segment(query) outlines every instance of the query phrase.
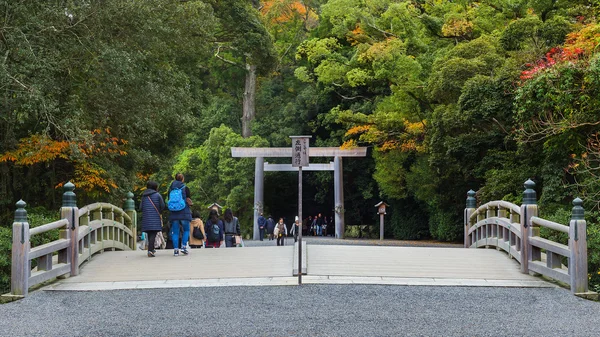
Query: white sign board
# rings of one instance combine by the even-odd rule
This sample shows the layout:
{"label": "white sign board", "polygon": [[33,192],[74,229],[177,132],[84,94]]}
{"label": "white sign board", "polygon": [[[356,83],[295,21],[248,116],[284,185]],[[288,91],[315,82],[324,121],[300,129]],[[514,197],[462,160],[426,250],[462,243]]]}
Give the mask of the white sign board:
{"label": "white sign board", "polygon": [[304,167],[309,166],[309,140],[310,136],[292,136],[292,167]]}

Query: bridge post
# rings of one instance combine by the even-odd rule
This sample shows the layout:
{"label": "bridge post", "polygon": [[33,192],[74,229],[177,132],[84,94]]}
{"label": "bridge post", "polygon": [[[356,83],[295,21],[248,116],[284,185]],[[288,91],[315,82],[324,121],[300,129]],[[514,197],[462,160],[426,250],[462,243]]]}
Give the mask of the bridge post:
{"label": "bridge post", "polygon": [[30,236],[29,225],[27,217],[26,204],[23,200],[19,200],[16,204],[17,208],[15,212],[13,227],[13,231],[11,269],[11,294],[14,295],[25,296],[28,294],[29,280],[31,270],[29,257],[30,245]]}
{"label": "bridge post", "polygon": [[533,236],[539,236],[539,226],[532,226],[531,217],[538,215],[537,196],[535,190],[534,191],[535,183],[529,179],[524,184],[525,190],[523,193],[523,202],[521,206],[521,215],[520,219],[522,239],[521,242],[521,272],[527,274],[529,273],[528,263],[533,259],[540,260],[541,258],[539,249],[534,253],[530,244],[529,243],[529,238]]}
{"label": "bridge post", "polygon": [[584,216],[583,201],[579,198],[575,198],[573,202],[572,216],[571,217],[569,229],[569,247],[570,255],[568,263],[571,287],[571,291],[575,294],[588,292],[588,275],[587,252],[587,245],[586,222]]}
{"label": "bridge post", "polygon": [[464,213],[464,247],[469,248],[471,244],[471,241],[469,237],[469,232],[471,225],[470,219],[471,215],[475,212],[476,208],[476,197],[475,199],[476,192],[472,190],[467,191],[466,207]]}
{"label": "bridge post", "polygon": [[61,211],[61,218],[69,221],[66,229],[62,230],[61,237],[62,237],[70,241],[69,247],[67,250],[67,262],[70,263],[71,270],[70,271],[70,276],[77,276],[79,273],[79,242],[78,238],[79,226],[79,210],[76,203],[76,194],[74,193],[75,185],[69,181],[63,188],[64,190]]}
{"label": "bridge post", "polygon": [[135,203],[133,199],[134,195],[132,192],[128,192],[126,195],[127,198],[124,204],[123,210],[131,219],[130,229],[132,232],[133,238],[131,243],[130,241],[130,248],[135,251],[137,242],[137,213],[135,209]]}

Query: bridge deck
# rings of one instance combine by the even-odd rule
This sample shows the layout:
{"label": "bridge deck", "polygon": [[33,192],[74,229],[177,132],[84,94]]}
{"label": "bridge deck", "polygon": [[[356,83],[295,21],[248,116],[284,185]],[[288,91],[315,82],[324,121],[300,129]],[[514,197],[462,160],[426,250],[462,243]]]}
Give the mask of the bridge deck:
{"label": "bridge deck", "polygon": [[83,266],[79,276],[65,279],[61,282],[110,282],[133,281],[205,279],[271,277],[292,276],[293,246],[283,247],[258,247],[243,249],[192,249],[190,255],[186,256],[173,257],[172,250],[158,250],[155,258],[148,258],[145,251],[124,251],[106,252],[93,258],[91,262]]}
{"label": "bridge deck", "polygon": [[[303,277],[304,283],[353,283],[376,284],[470,286],[546,287],[551,285],[537,278],[520,273],[518,263],[508,258],[504,253],[489,249],[359,246],[323,245],[307,245],[307,275]],[[249,247],[241,249],[194,249],[189,256],[173,257],[170,250],[158,251],[156,258],[148,258],[143,251],[108,252],[96,257],[81,269],[79,276],[65,279],[51,286],[49,290],[99,290],[145,288],[191,287],[240,285],[297,285],[297,277],[292,277],[293,259],[293,245],[282,247]]]}
{"label": "bridge deck", "polygon": [[444,248],[408,247],[377,247],[369,246],[365,247],[345,246],[315,246],[308,247],[308,275],[347,276],[371,276],[413,278],[485,279],[504,280],[531,280],[535,278],[520,272],[518,263],[508,258],[507,255],[491,249],[466,249]]}

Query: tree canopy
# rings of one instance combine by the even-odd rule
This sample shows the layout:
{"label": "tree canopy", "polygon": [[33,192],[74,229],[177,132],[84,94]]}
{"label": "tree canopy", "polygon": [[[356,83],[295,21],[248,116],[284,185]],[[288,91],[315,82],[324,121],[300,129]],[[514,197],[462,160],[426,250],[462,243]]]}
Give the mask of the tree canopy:
{"label": "tree canopy", "polygon": [[[125,191],[139,192],[150,178],[166,186],[175,172],[183,172],[201,207],[219,201],[241,218],[244,232],[249,234],[253,209],[253,161],[230,158],[230,146],[290,146],[289,135],[312,134],[311,146],[370,147],[367,159],[344,161],[347,225],[363,228],[368,236],[376,220],[372,206],[383,199],[390,205],[391,221],[385,236],[403,239],[427,238],[454,241],[462,237],[462,216],[467,189],[475,189],[481,201],[502,198],[520,203],[524,180],[535,179],[543,212],[561,217],[574,197],[581,196],[591,217],[591,233],[599,232],[597,215],[600,207],[600,162],[599,115],[600,79],[598,1],[486,0],[482,1],[416,0],[260,0],[38,1],[0,1],[0,220],[9,223],[17,199],[48,209],[58,209],[62,185],[73,180],[81,203],[94,200],[119,200]],[[282,173],[266,174],[265,210],[291,218],[295,215],[296,177]],[[306,211],[333,214],[333,177],[327,172],[306,173]]]}

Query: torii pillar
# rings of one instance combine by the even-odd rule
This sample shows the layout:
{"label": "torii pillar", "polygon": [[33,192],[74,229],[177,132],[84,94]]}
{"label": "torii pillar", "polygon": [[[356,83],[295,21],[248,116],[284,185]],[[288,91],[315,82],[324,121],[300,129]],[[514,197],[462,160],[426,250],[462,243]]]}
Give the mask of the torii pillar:
{"label": "torii pillar", "polygon": [[254,201],[254,217],[253,236],[253,240],[259,240],[260,233],[258,223],[258,218],[263,211],[264,187],[264,157],[256,157],[255,168],[255,178]]}
{"label": "torii pillar", "polygon": [[[333,157],[335,161],[328,164],[310,164],[310,166],[303,167],[303,171],[334,171],[334,198],[335,220],[335,234],[336,238],[343,239],[345,230],[344,210],[343,178],[343,168],[342,161],[343,157],[366,157],[366,148],[362,147],[350,149],[342,149],[335,147],[318,148],[312,147],[309,150],[309,157]],[[290,164],[271,164],[265,163],[264,158],[273,157],[292,157],[292,152],[291,148],[251,148],[231,147],[232,157],[255,157],[255,167],[254,215],[253,234],[253,239],[258,241],[259,237],[258,218],[263,209],[264,189],[264,171],[298,171],[298,167],[294,167]]]}

